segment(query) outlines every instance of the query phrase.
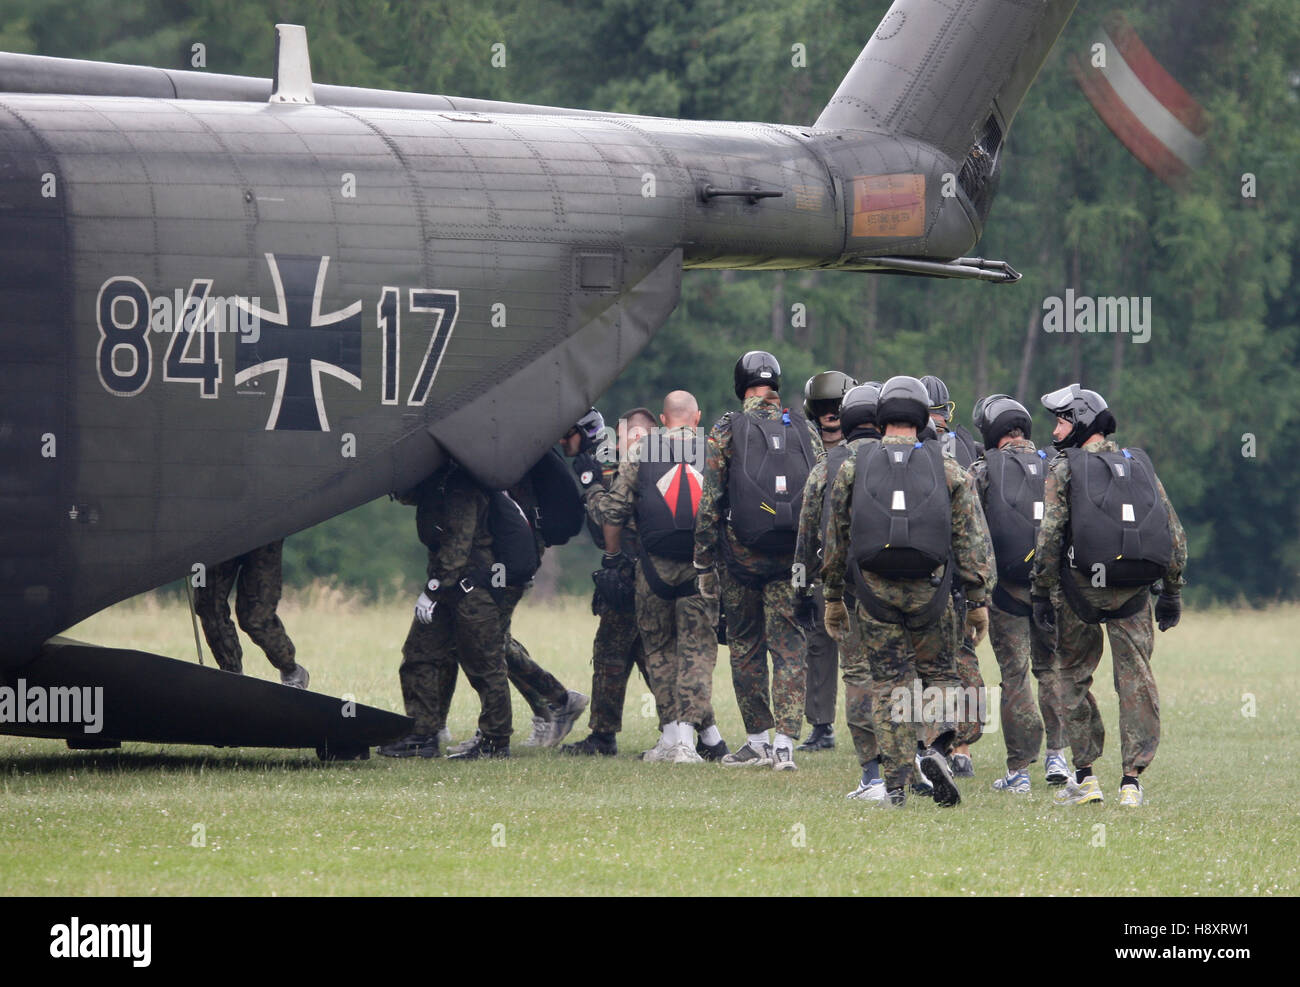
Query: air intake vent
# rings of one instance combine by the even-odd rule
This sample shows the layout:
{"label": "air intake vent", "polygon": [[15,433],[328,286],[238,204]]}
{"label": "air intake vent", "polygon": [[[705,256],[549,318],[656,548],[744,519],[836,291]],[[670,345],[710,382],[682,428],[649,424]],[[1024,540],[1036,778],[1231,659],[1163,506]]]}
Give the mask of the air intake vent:
{"label": "air intake vent", "polygon": [[1002,140],[1002,129],[995,115],[989,114],[981,133],[964,160],[958,179],[960,186],[975,208],[982,222],[987,218],[997,186],[997,169]]}

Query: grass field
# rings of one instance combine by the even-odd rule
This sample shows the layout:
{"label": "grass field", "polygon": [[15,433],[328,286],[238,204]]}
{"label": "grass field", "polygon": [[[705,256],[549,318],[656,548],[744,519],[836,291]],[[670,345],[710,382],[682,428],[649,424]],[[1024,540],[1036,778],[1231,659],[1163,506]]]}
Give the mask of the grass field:
{"label": "grass field", "polygon": [[[1005,796],[988,788],[1005,764],[1001,734],[988,733],[973,749],[977,777],[962,783],[963,805],[950,811],[915,798],[900,812],[871,811],[844,799],[858,772],[841,714],[838,750],[797,757],[797,773],[639,763],[632,756],[655,741],[653,710],[639,676],[631,683],[618,759],[581,760],[520,746],[530,718],[515,695],[516,754],[509,762],[481,763],[384,759],[323,766],[310,751],[223,750],[131,744],[113,753],[69,752],[62,743],[0,736],[0,889],[7,895],[597,894],[744,895],[1294,895],[1300,883],[1298,746],[1300,606],[1259,611],[1189,612],[1178,629],[1159,636],[1154,660],[1162,695],[1164,730],[1159,756],[1144,778],[1149,804],[1137,811],[1118,808],[1118,725],[1108,657],[1099,671],[1097,693],[1108,729],[1107,753],[1097,768],[1109,802],[1104,806],[1055,808],[1037,763],[1030,797]],[[396,666],[409,615],[408,603],[363,607],[327,589],[289,598],[281,611],[316,690],[400,710]],[[584,600],[522,606],[515,630],[539,661],[573,687],[590,691],[590,641],[596,625]],[[70,636],[102,644],[138,647],[194,661],[188,610],[147,596],[110,609],[74,629]],[[720,726],[732,747],[743,737],[723,648],[713,696]],[[474,730],[477,698],[462,678],[449,723],[458,738]],[[246,643],[245,669],[271,679],[271,667]],[[987,682],[997,684],[996,665],[986,643],[980,653]],[[585,715],[570,739],[586,736]]]}

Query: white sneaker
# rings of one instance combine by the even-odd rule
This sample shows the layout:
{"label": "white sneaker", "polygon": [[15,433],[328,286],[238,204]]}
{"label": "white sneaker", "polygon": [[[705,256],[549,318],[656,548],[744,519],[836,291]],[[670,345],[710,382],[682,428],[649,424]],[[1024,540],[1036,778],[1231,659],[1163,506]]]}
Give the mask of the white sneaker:
{"label": "white sneaker", "polygon": [[554,722],[544,717],[536,715],[532,717],[533,728],[531,736],[523,742],[522,746],[529,747],[543,747],[548,746],[553,732]]}
{"label": "white sneaker", "polygon": [[678,743],[671,748],[671,757],[672,763],[680,764],[687,763],[704,763],[703,757],[697,753],[693,746],[683,743]]}
{"label": "white sneaker", "polygon": [[646,762],[669,763],[674,762],[676,745],[665,744],[663,736],[655,746],[643,752],[639,759]]}
{"label": "white sneaker", "polygon": [[860,783],[857,789],[846,797],[861,801],[872,807],[894,808],[894,804],[882,779],[875,779],[871,782],[866,784]]}
{"label": "white sneaker", "polygon": [[775,771],[790,771],[797,770],[797,766],[793,760],[791,747],[772,747],[772,766]]}

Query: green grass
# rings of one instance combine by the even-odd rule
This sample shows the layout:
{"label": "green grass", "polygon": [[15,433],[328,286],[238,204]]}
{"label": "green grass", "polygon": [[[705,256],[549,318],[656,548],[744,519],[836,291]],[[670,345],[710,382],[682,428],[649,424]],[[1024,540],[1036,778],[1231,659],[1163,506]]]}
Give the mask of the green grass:
{"label": "green grass", "polygon": [[[71,753],[59,742],[0,737],[0,889],[6,894],[346,894],[713,894],[802,896],[831,894],[1174,895],[1296,894],[1300,861],[1296,724],[1300,698],[1294,665],[1300,633],[1300,606],[1261,611],[1190,612],[1178,629],[1158,637],[1155,661],[1165,715],[1161,750],[1145,779],[1149,802],[1137,812],[1118,808],[1117,715],[1108,657],[1098,672],[1096,690],[1110,736],[1098,771],[1109,801],[1104,807],[1054,808],[1037,763],[1031,797],[1002,796],[988,788],[1003,766],[1002,736],[990,733],[973,748],[977,777],[962,784],[963,805],[947,812],[916,798],[900,812],[870,811],[843,799],[858,774],[841,716],[837,751],[797,757],[798,773],[638,763],[631,757],[656,739],[639,676],[630,687],[618,759],[578,760],[518,745],[509,762],[464,764],[384,759],[322,766],[309,751],[236,751],[129,744],[117,753]],[[317,690],[399,710],[396,669],[410,611],[406,602],[364,607],[320,589],[288,601],[281,611]],[[584,600],[524,605],[515,630],[536,658],[570,685],[589,692],[592,619]],[[144,648],[194,661],[192,634],[185,606],[145,597],[105,611],[70,632],[83,641]],[[742,734],[723,648],[714,690],[719,723],[733,747]],[[462,678],[449,722],[457,738],[473,730],[477,698]],[[244,664],[251,673],[271,679],[271,666],[249,645]],[[527,736],[528,710],[515,696],[516,742]],[[996,685],[996,666],[986,643],[980,650],[986,680]],[[1243,716],[1244,693],[1254,695],[1258,715]],[[196,824],[205,828],[206,846],[191,846]]]}

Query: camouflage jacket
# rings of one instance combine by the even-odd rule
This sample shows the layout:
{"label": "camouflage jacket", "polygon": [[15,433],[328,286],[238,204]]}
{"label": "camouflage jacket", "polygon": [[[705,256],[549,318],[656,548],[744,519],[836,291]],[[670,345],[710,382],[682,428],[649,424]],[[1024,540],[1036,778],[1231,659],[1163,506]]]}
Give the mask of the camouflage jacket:
{"label": "camouflage jacket", "polygon": [[427,577],[449,585],[468,575],[489,572],[493,561],[492,537],[488,524],[489,503],[486,490],[464,470],[454,464],[424,481],[415,491],[417,532],[421,541],[428,549]]}
{"label": "camouflage jacket", "polygon": [[[821,539],[828,458],[823,456],[813,467],[805,486],[799,521],[794,563],[803,566],[802,571],[807,585],[811,585],[820,574],[823,550]],[[858,438],[851,444],[850,448],[865,439]],[[826,449],[829,455],[829,449],[840,443],[833,443]]]}
{"label": "camouflage jacket", "polygon": [[[758,571],[770,569],[775,561],[740,543],[726,522],[729,469],[732,452],[731,420],[734,413],[728,413],[714,425],[708,437],[702,493],[696,520],[694,561],[697,568],[713,568],[719,563],[720,539],[725,538],[728,551],[740,566]],[[759,395],[745,399],[741,413],[760,419],[779,419],[785,409],[781,404],[770,402]],[[815,460],[820,461],[825,458],[825,450],[816,424],[807,422]]]}
{"label": "camouflage jacket", "polygon": [[[1068,456],[1060,455],[1050,463],[1045,482],[1044,517],[1039,530],[1031,579],[1032,592],[1036,596],[1047,596],[1059,584],[1062,553],[1067,550],[1066,538],[1069,530],[1070,510],[1069,490],[1070,468]],[[1168,515],[1173,549],[1170,563],[1163,577],[1164,587],[1174,593],[1180,592],[1184,582],[1182,577],[1187,558],[1187,544],[1184,530],[1161,482],[1156,478],[1157,493]],[[1090,603],[1104,609],[1112,609],[1134,595],[1135,587],[1093,587],[1088,576],[1076,570],[1072,575]],[[1094,453],[1117,452],[1122,448],[1110,439],[1097,438],[1083,446],[1083,450]],[[1147,592],[1146,587],[1136,587],[1138,591]]]}
{"label": "camouflage jacket", "polygon": [[[991,539],[971,476],[950,457],[943,458],[951,508],[952,549],[956,580],[963,586],[967,600],[972,603],[985,603],[997,581]],[[854,443],[849,457],[841,467],[832,486],[830,507],[831,515],[826,527],[822,577],[825,597],[830,600],[843,598],[850,540],[852,501],[857,459],[862,450],[872,448],[865,443]],[[890,580],[869,572],[863,572],[864,580],[874,594],[892,600],[901,591],[906,595],[924,596],[934,592],[928,580]],[[887,436],[880,440],[885,445],[910,445],[914,440],[901,436]]]}
{"label": "camouflage jacket", "polygon": [[[601,484],[590,487],[584,491],[584,499],[589,519],[598,530],[605,523],[622,528],[620,548],[623,553],[633,557],[638,554],[639,548],[636,532],[635,511],[628,508],[632,501],[620,507],[610,497],[627,461],[615,461],[602,464]],[[600,548],[604,549],[603,534],[598,540],[593,530],[593,539]],[[631,489],[634,498],[636,478],[634,474]]]}

